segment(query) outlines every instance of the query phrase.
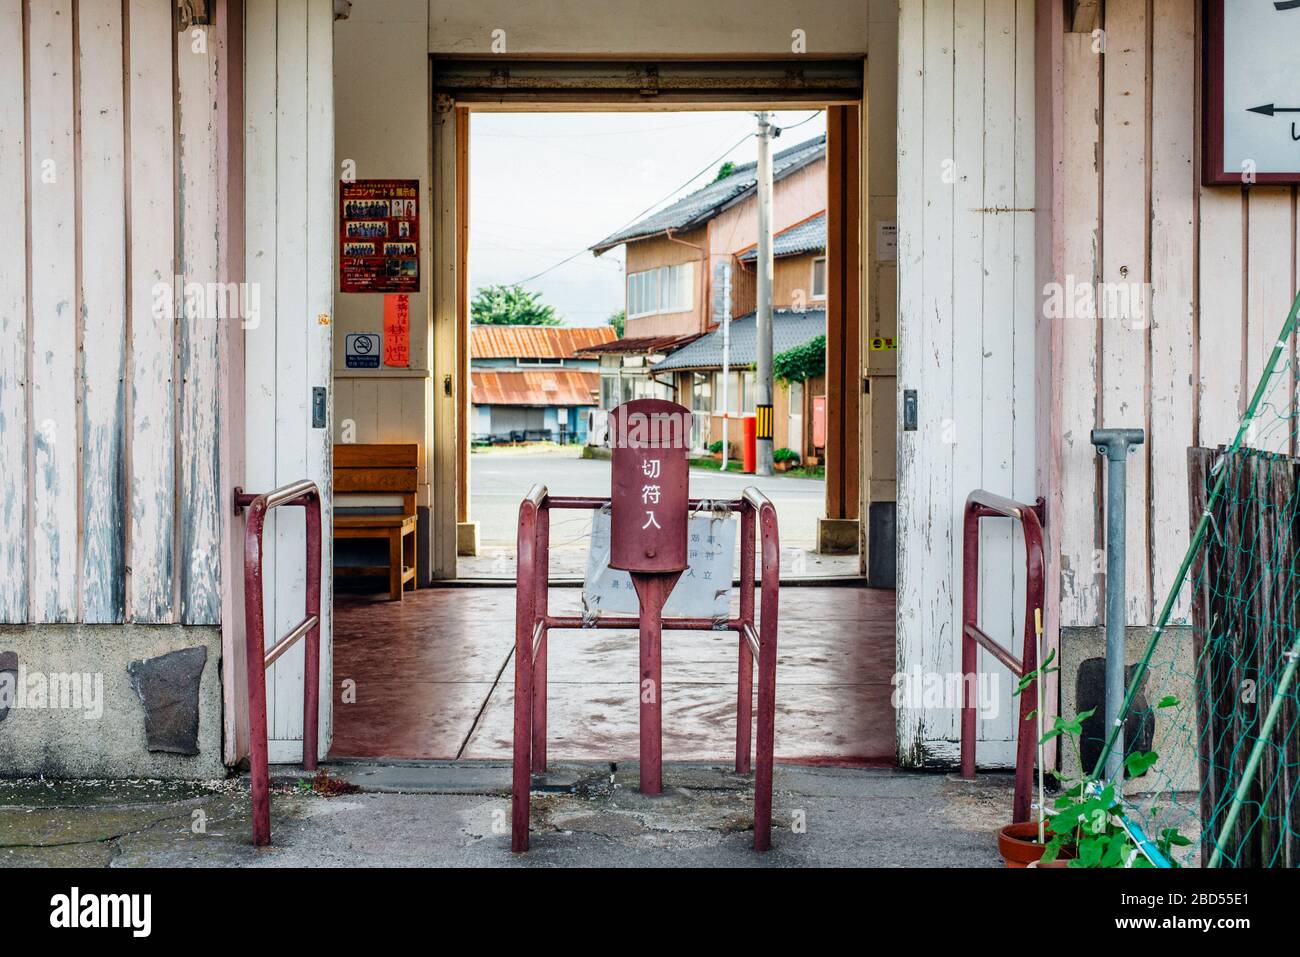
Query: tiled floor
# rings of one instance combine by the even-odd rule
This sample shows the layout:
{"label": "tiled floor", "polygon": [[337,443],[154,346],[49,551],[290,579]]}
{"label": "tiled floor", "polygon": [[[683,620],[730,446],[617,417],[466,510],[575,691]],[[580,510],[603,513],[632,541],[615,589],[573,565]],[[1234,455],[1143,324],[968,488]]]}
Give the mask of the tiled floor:
{"label": "tiled floor", "polygon": [[[505,588],[445,588],[408,592],[405,601],[391,604],[381,595],[336,594],[334,634],[334,688],[349,678],[356,682],[356,703],[336,701],[333,757],[506,758],[511,757],[514,589]],[[894,592],[854,587],[787,587],[782,590],[777,691],[776,753],[779,758],[846,763],[893,763],[894,713],[890,703],[894,665]],[[549,646],[549,756],[558,759],[627,760],[637,755],[637,637],[634,631],[552,631]],[[664,635],[664,756],[666,760],[725,760],[733,753],[737,639],[732,633],[670,632]],[[581,590],[565,588],[552,590],[552,609],[558,613],[577,613]]]}

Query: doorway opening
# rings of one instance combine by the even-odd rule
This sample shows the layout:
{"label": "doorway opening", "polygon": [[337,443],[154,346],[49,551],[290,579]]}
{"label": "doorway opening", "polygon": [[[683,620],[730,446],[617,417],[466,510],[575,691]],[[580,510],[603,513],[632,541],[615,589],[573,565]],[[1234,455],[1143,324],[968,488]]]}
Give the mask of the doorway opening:
{"label": "doorway opening", "polygon": [[[357,697],[335,708],[334,756],[501,760],[510,754],[514,594],[514,572],[515,523],[520,501],[535,481],[565,495],[608,495],[610,467],[601,429],[609,409],[631,398],[660,395],[689,407],[695,419],[692,495],[724,499],[755,483],[777,504],[783,539],[782,583],[821,576],[852,587],[805,589],[784,607],[780,642],[796,666],[778,682],[798,688],[777,727],[778,757],[836,763],[893,763],[894,592],[865,587],[861,555],[861,282],[859,274],[860,132],[857,101],[683,103],[680,109],[611,108],[597,97],[551,110],[466,97],[440,100],[434,117],[432,186],[457,195],[452,222],[429,221],[428,235],[454,243],[456,288],[430,291],[429,524],[429,569],[463,587],[408,590],[395,602],[379,589],[349,591],[340,577],[335,601],[335,676],[355,676]],[[551,660],[552,702],[550,754],[556,758],[630,757],[637,752],[635,634],[603,630],[587,641],[556,644]],[[754,413],[754,110],[770,106],[783,133],[774,144],[774,351],[787,373],[775,391],[775,445],[791,468],[763,479],[733,469],[744,457],[745,419]],[[734,708],[734,642],[719,634],[698,631],[665,640],[665,756],[672,761],[723,758],[731,745],[712,731]],[[574,525],[553,524],[551,582],[582,582],[591,516],[574,512]],[[558,615],[581,613],[581,589],[560,586],[551,601]],[[718,354],[723,318],[728,332],[727,368]],[[711,204],[679,221],[693,197]],[[842,555],[830,555],[838,533]]]}
{"label": "doorway opening", "polygon": [[[652,396],[676,401],[693,411],[692,487],[700,497],[735,498],[746,485],[756,485],[776,503],[783,532],[782,579],[859,576],[857,539],[818,541],[827,517],[827,460],[853,458],[840,437],[827,429],[828,187],[825,110],[774,112],[773,173],[774,267],[774,476],[758,477],[744,443],[756,411],[756,277],[757,203],[754,111],[619,113],[472,113],[469,118],[468,280],[469,350],[468,429],[460,435],[457,577],[474,580],[514,580],[516,508],[535,481],[565,494],[602,495],[609,491],[608,413],[621,402]],[[583,578],[588,542],[582,516],[554,533],[552,576],[566,581]]]}

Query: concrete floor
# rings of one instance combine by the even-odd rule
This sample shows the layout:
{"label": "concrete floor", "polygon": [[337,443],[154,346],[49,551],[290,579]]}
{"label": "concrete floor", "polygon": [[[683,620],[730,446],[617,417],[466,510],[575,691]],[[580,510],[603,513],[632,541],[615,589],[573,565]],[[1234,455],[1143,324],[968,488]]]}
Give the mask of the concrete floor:
{"label": "concrete floor", "polygon": [[778,766],[774,777],[773,850],[761,856],[752,850],[752,781],[717,766],[666,765],[664,794],[650,798],[636,792],[636,765],[560,764],[533,785],[530,852],[519,856],[509,853],[509,765],[488,762],[405,766],[334,764],[329,773],[363,789],[330,797],[319,795],[299,773],[281,769],[273,782],[272,847],[251,846],[248,792],[243,779],[199,785],[152,782],[82,783],[0,780],[0,866],[137,867],[601,866],[666,867],[778,867],[831,866],[1000,867],[995,834],[1009,816],[1011,783],[1008,775],[990,774],[968,783],[946,775],[881,770]]}
{"label": "concrete floor", "polygon": [[[333,757],[350,758],[510,759],[512,749],[514,589],[486,588],[422,589],[392,603],[383,595],[335,594],[333,685],[355,680],[356,703],[335,702]],[[895,669],[894,592],[856,587],[786,587],[782,588],[778,650],[776,752],[778,759],[892,766],[895,750],[891,679]],[[626,760],[638,754],[638,641],[635,631],[553,631],[550,641],[549,753],[553,760]],[[730,633],[678,632],[664,635],[664,758],[670,761],[717,761],[734,756],[738,639]],[[563,615],[580,612],[580,589],[552,590],[552,608]]]}
{"label": "concrete floor", "polygon": [[[610,492],[610,461],[580,459],[581,447],[569,449],[495,449],[471,455],[471,518],[479,523],[480,555],[458,559],[458,575],[464,579],[514,578],[518,504],[534,483],[542,483],[555,495],[609,496]],[[767,478],[693,468],[690,475],[690,495],[702,498],[738,498],[746,487],[755,486],[768,496],[777,508],[782,548],[782,578],[858,576],[858,556],[820,555],[815,551],[817,519],[824,515],[825,483],[821,480],[778,475]],[[551,572],[553,579],[580,579],[583,575],[590,525],[590,513],[576,512],[556,517],[553,527]]]}

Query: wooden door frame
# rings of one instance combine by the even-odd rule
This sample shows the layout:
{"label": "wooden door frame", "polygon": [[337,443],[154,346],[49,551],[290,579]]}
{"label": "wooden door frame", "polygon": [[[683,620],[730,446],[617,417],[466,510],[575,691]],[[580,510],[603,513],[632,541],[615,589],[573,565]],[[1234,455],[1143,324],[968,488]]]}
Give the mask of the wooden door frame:
{"label": "wooden door frame", "polygon": [[[844,460],[836,471],[843,493],[855,496],[851,507],[845,508],[838,497],[836,509],[855,519],[866,512],[862,497],[868,484],[860,480],[863,419],[860,397],[862,374],[862,343],[868,287],[860,253],[867,194],[863,156],[866,133],[865,58],[861,96],[847,99],[762,101],[734,93],[659,102],[631,99],[626,94],[600,90],[539,98],[536,92],[467,97],[458,101],[433,89],[429,165],[433,196],[431,227],[434,287],[430,300],[433,353],[430,365],[433,371],[430,576],[436,580],[455,579],[459,525],[469,522],[469,327],[468,276],[469,114],[475,112],[648,112],[732,109],[826,109],[830,144],[830,110],[842,111],[841,135],[855,137],[834,161],[835,169],[853,169],[857,175],[842,177],[847,215],[839,216],[841,272],[852,272],[836,284],[845,318],[841,334],[853,338],[848,348],[828,347],[851,397],[850,414],[842,415],[839,456]],[[829,195],[832,161],[828,147],[828,214],[833,205]],[[848,436],[856,436],[857,448],[847,455]],[[435,58],[430,56],[430,85],[434,84]]]}

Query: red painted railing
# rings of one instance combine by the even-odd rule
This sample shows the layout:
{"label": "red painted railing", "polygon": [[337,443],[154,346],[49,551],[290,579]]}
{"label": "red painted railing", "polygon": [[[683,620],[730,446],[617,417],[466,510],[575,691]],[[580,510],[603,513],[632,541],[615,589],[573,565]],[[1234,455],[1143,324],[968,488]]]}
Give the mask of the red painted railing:
{"label": "red painted railing", "polygon": [[[249,704],[249,749],[252,802],[252,829],[254,845],[268,845],[271,839],[265,670],[300,639],[306,636],[304,673],[303,768],[309,772],[317,768],[319,697],[321,566],[322,561],[320,492],[314,482],[303,480],[260,495],[245,494],[241,488],[235,488],[235,508],[248,510],[245,538],[245,626]],[[303,506],[306,519],[306,597],[304,618],[273,645],[270,650],[264,650],[263,533],[266,516],[273,508]]]}
{"label": "red painted railing", "polygon": [[[750,772],[751,753],[756,750],[754,848],[759,851],[770,849],[779,579],[779,550],[777,516],[771,501],[751,487],[737,500],[689,500],[690,509],[722,505],[740,513],[741,561],[739,615],[721,622],[708,618],[663,618],[664,630],[725,630],[739,634],[735,768],[738,774]],[[512,798],[512,852],[528,850],[531,773],[546,771],[547,638],[550,630],[589,628],[639,630],[639,618],[621,617],[585,621],[580,617],[551,615],[549,608],[549,538],[551,510],[599,509],[610,502],[609,498],[549,496],[545,486],[535,485],[520,505],[516,605],[515,696]],[[755,556],[756,532],[761,542],[762,561],[761,600],[755,624]],[[756,748],[750,740],[753,717],[753,667],[758,662],[758,708]],[[661,759],[658,735],[652,737],[653,760]]]}
{"label": "red painted railing", "polygon": [[[967,498],[964,515],[962,665],[963,707],[961,717],[961,772],[963,778],[974,779],[976,767],[976,707],[971,693],[978,673],[977,647],[983,647],[1019,680],[1038,668],[1036,646],[1036,617],[1042,613],[1045,594],[1043,527],[1044,501],[1041,497],[1035,505],[1027,505],[978,489]],[[1025,540],[1026,576],[1026,601],[1023,650],[1019,659],[978,626],[980,521],[987,518],[1010,518],[1020,524]],[[1036,724],[1031,716],[1036,704],[1036,684],[1030,683],[1020,696],[1012,822],[1026,821],[1030,818],[1033,775],[1037,741]]]}

